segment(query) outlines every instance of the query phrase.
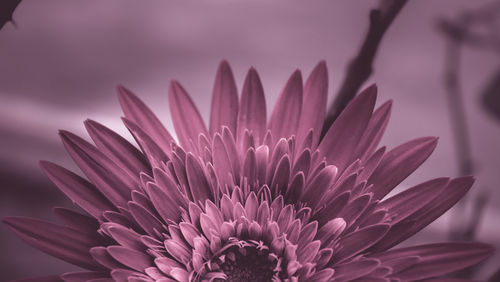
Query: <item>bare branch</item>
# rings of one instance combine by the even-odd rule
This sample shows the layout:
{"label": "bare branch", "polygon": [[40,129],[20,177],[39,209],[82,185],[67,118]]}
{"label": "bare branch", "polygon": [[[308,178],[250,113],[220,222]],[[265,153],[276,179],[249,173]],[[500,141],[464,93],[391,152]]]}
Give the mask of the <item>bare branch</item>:
{"label": "bare branch", "polygon": [[406,0],[385,0],[380,3],[379,8],[370,10],[370,21],[368,31],[356,56],[351,61],[348,66],[346,75],[336,96],[327,113],[327,116],[323,127],[323,131],[322,135],[324,135],[334,121],[346,106],[355,96],[365,81],[369,78],[373,71],[373,62],[383,36],[395,18],[407,2]]}
{"label": "bare branch", "polygon": [[5,24],[10,21],[14,21],[12,19],[12,15],[14,11],[18,5],[21,1],[22,0],[3,0],[1,1],[0,2],[0,29],[2,29]]}

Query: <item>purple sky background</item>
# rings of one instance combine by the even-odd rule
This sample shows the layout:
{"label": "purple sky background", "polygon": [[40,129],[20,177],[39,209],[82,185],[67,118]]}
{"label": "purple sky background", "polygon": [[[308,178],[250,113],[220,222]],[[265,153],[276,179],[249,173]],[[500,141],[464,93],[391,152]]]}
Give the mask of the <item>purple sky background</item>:
{"label": "purple sky background", "polygon": [[[331,99],[342,80],[346,64],[356,51],[367,27],[369,8],[377,6],[377,1],[201,1],[197,2],[169,1],[73,1],[52,0],[48,1],[23,0],[14,15],[17,28],[8,23],[0,33],[0,172],[2,184],[0,195],[0,215],[26,215],[51,219],[50,206],[69,204],[46,179],[38,167],[38,160],[45,159],[76,169],[59,142],[57,130],[63,128],[85,136],[82,122],[87,118],[95,119],[132,139],[119,119],[122,115],[114,87],[120,83],[134,91],[149,105],[172,132],[167,101],[168,85],[171,79],[178,79],[191,95],[207,122],[215,72],[220,60],[227,59],[232,65],[239,91],[249,66],[256,66],[263,82],[269,112],[289,75],[298,67],[306,77],[319,60],[326,60],[329,70]],[[409,1],[385,36],[375,63],[375,73],[368,81],[379,86],[378,105],[389,99],[395,100],[392,117],[381,144],[390,148],[419,136],[440,136],[439,146],[427,162],[401,185],[407,187],[435,177],[457,175],[457,166],[442,80],[444,41],[434,28],[435,20],[441,16],[452,17],[461,11],[489,1],[446,0],[436,1]],[[498,55],[466,49],[464,53],[461,75],[477,173],[472,195],[483,189],[491,190],[490,201],[477,238],[500,247],[498,217],[500,213],[500,194],[498,169],[500,165],[500,124],[481,109],[478,93],[499,64]],[[27,246],[1,226],[0,235],[2,251],[0,255],[0,280],[39,274],[53,274],[72,268]],[[446,241],[445,230],[451,225],[444,216],[413,241]],[[493,270],[487,267],[480,278],[485,278]]]}

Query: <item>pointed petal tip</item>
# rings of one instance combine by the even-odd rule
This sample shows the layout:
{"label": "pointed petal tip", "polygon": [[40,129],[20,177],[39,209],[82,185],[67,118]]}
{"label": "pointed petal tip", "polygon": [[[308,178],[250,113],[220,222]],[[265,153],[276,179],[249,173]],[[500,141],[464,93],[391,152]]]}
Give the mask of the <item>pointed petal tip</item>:
{"label": "pointed petal tip", "polygon": [[91,119],[87,119],[83,122],[85,127],[85,129],[89,132],[93,132],[91,131],[97,132],[101,130],[104,126],[98,122]]}
{"label": "pointed petal tip", "polygon": [[437,144],[439,139],[439,137],[434,136],[431,136],[427,137],[423,137],[428,139],[427,142],[431,144],[433,144],[434,147],[438,145]]}
{"label": "pointed petal tip", "polygon": [[169,97],[169,102],[172,103],[174,97],[185,96],[189,96],[187,93],[187,92],[180,82],[178,80],[172,79],[170,82],[168,95]]}
{"label": "pointed petal tip", "polygon": [[325,60],[321,60],[313,69],[311,73],[311,77],[313,74],[318,75],[326,78],[327,80],[328,72],[327,65]]}
{"label": "pointed petal tip", "polygon": [[246,80],[247,80],[251,78],[253,79],[258,78],[260,79],[257,71],[255,67],[253,66],[251,66],[248,71],[246,77],[245,81]]}
{"label": "pointed petal tip", "polygon": [[84,121],[85,126],[86,125],[88,125],[96,127],[97,126],[101,125],[100,123],[92,119],[88,118]]}
{"label": "pointed petal tip", "polygon": [[219,64],[219,70],[226,69],[230,69],[230,65],[228,61],[225,59],[223,59]]}
{"label": "pointed petal tip", "polygon": [[219,63],[219,65],[217,70],[217,74],[218,76],[221,74],[229,74],[232,78],[232,69],[228,61],[224,59]]}
{"label": "pointed petal tip", "polygon": [[302,74],[300,70],[301,69],[296,69],[292,74],[289,79],[289,81],[300,81],[301,85],[302,83]]}
{"label": "pointed petal tip", "polygon": [[180,84],[177,80],[173,79],[170,81],[169,88],[170,91],[168,92],[171,93],[173,91],[177,90],[177,89],[180,85]]}
{"label": "pointed petal tip", "polygon": [[326,71],[327,67],[326,60],[320,60],[317,64],[315,68],[318,68],[325,69]]}
{"label": "pointed petal tip", "polygon": [[49,161],[45,160],[39,160],[39,165],[43,170],[43,168],[51,165],[53,164]]}
{"label": "pointed petal tip", "polygon": [[370,99],[376,100],[377,96],[378,88],[376,84],[374,83],[362,90],[360,94],[358,95],[361,96],[366,97],[366,99]]}
{"label": "pointed petal tip", "polygon": [[37,219],[35,219],[30,217],[22,216],[4,216],[1,221],[11,230],[14,231],[21,231],[22,226],[28,221],[32,221]]}
{"label": "pointed petal tip", "polygon": [[127,100],[138,100],[138,97],[123,85],[120,84],[116,86],[116,91],[118,96],[119,102],[121,105],[125,105]]}
{"label": "pointed petal tip", "polygon": [[88,143],[85,139],[72,132],[65,130],[59,130],[59,134],[61,139],[64,144],[71,145],[77,144]]}
{"label": "pointed petal tip", "polygon": [[420,137],[408,142],[418,142],[418,144],[424,145],[432,147],[432,150],[434,150],[437,145],[439,138],[440,137],[432,136],[427,136],[425,137]]}
{"label": "pointed petal tip", "polygon": [[39,162],[39,166],[42,170],[43,172],[47,174],[51,174],[54,169],[55,168],[59,167],[58,165],[52,162],[44,160],[40,160]]}
{"label": "pointed petal tip", "polygon": [[61,139],[62,139],[63,143],[70,142],[76,138],[80,138],[77,135],[71,132],[66,130],[60,129],[58,132]]}
{"label": "pointed petal tip", "polygon": [[465,176],[461,176],[454,179],[453,180],[453,181],[458,182],[460,182],[467,186],[472,186],[474,183],[476,179],[475,176],[471,175],[467,175]]}
{"label": "pointed petal tip", "polygon": [[477,248],[483,251],[485,255],[489,256],[488,257],[496,253],[496,251],[495,247],[490,244],[477,242],[474,242],[475,245],[476,243]]}
{"label": "pointed petal tip", "polygon": [[13,221],[18,217],[12,216],[6,216],[2,218],[1,221],[5,224],[11,227],[12,227]]}
{"label": "pointed petal tip", "polygon": [[384,111],[385,113],[385,111],[389,111],[389,113],[392,109],[392,105],[393,107],[394,101],[391,99],[390,99],[386,101],[377,109]]}

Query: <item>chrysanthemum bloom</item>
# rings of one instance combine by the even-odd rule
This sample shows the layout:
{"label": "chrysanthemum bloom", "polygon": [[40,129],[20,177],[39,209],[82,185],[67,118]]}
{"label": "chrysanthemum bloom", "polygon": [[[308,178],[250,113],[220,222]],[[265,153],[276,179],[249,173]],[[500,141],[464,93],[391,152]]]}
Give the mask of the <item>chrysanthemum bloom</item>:
{"label": "chrysanthemum bloom", "polygon": [[54,209],[64,224],[56,224],[36,219],[13,217],[5,219],[9,227],[28,243],[51,255],[88,270],[44,278],[49,281],[241,281],[408,281],[435,278],[477,263],[489,256],[493,249],[481,243],[444,243],[402,248],[392,248],[426,226],[455,204],[469,189],[474,181],[471,177],[433,179],[388,198],[388,193],[417,168],[434,150],[437,140],[434,136],[416,139],[388,151],[377,147],[390,115],[391,101],[374,110],[377,87],[369,87],[350,103],[320,141],[320,131],[324,120],[327,97],[327,70],[324,61],[318,64],[303,86],[301,72],[295,71],[286,84],[267,122],[264,92],[259,77],[253,67],[247,74],[239,102],[232,71],[226,62],[221,62],[215,81],[209,127],[207,129],[195,105],[181,85],[173,80],[169,90],[170,109],[178,143],[147,107],[127,89],[118,86],[119,97],[125,116],[123,121],[139,145],[140,150],[109,129],[90,119],[84,123],[94,145],[69,132],[61,131],[62,140],[68,152],[86,176],[87,180],[55,164],[43,161],[41,166],[51,180],[75,203],[85,210],[86,214],[63,208]]}

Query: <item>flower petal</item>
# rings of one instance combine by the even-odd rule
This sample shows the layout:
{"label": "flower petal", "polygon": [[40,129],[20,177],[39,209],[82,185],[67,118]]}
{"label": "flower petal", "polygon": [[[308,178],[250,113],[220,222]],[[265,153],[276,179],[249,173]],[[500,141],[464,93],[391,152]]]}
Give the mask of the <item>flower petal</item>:
{"label": "flower petal", "polygon": [[54,213],[61,222],[68,227],[78,231],[79,232],[87,234],[91,236],[96,236],[99,228],[99,222],[94,218],[83,214],[79,212],[73,211],[73,210],[61,207],[56,207],[52,209]]}
{"label": "flower petal", "polygon": [[227,126],[231,132],[236,133],[238,109],[238,93],[232,71],[227,61],[224,60],[220,63],[215,80],[213,92],[212,101],[210,120],[210,126],[209,126],[211,137],[217,132],[222,132],[222,126]]}
{"label": "flower petal", "polygon": [[330,279],[334,274],[334,270],[330,268],[325,268],[317,272],[310,277],[308,281],[312,281],[323,282],[330,281]]}
{"label": "flower petal", "polygon": [[339,264],[334,266],[335,274],[335,281],[343,282],[344,281],[350,281],[364,276],[369,274],[373,271],[380,265],[380,261],[375,259],[360,259],[362,260],[353,261]]}
{"label": "flower petal", "polygon": [[234,181],[233,177],[237,177],[237,175],[233,175],[233,171],[231,166],[231,162],[225,145],[220,134],[216,133],[213,139],[212,149],[213,167],[214,167],[218,182],[220,186],[222,191],[226,193],[231,190],[234,185]]}
{"label": "flower petal", "polygon": [[169,94],[169,102],[172,119],[177,136],[178,139],[182,147],[189,152],[196,152],[197,148],[192,144],[196,144],[199,133],[209,136],[202,118],[192,100],[186,91],[178,82],[174,80],[170,83]]}
{"label": "flower petal", "polygon": [[372,257],[377,258],[383,261],[390,258],[416,256],[420,258],[419,262],[395,274],[391,277],[400,279],[404,281],[417,280],[439,276],[476,264],[492,255],[494,250],[490,245],[479,243],[469,243],[455,242],[453,243],[445,243],[431,244],[393,250],[378,254],[371,255]]}
{"label": "flower petal", "polygon": [[329,129],[322,140],[318,148],[324,155],[329,163],[337,166],[340,173],[353,161],[354,155],[354,151],[364,133],[372,114],[376,99],[377,93],[376,85],[372,85],[366,89],[349,103]]}
{"label": "flower petal", "polygon": [[392,226],[390,230],[383,239],[371,248],[370,251],[382,251],[388,249],[405,240],[422,229],[440,216],[462,198],[472,185],[475,180],[471,177],[461,177],[450,181],[447,186],[443,189],[429,202],[418,210],[395,225]]}
{"label": "flower petal", "polygon": [[410,141],[395,148],[385,154],[376,170],[373,173],[368,180],[368,185],[373,184],[373,188],[371,190],[374,194],[374,200],[382,199],[386,195],[425,161],[430,155],[437,145],[437,138],[433,137],[424,137]]}
{"label": "flower petal", "polygon": [[130,191],[136,187],[137,183],[133,181],[131,177],[124,177],[123,170],[118,167],[110,160],[106,157],[93,146],[81,138],[67,131],[60,131],[60,135],[65,147],[72,158],[89,179],[111,202],[117,206],[125,206],[128,199],[130,199]]}
{"label": "flower petal", "polygon": [[82,234],[76,230],[49,222],[41,220],[24,217],[5,217],[3,221],[16,235],[32,246],[50,255],[71,263],[85,268],[91,270],[99,270],[103,268],[93,260],[88,251],[91,247],[101,243],[94,238],[86,234]]}
{"label": "flower petal", "polygon": [[142,172],[150,172],[151,170],[150,166],[145,157],[139,150],[127,141],[127,140],[108,128],[99,123],[89,119],[85,121],[85,126],[90,136],[100,151],[101,151],[107,156],[116,164],[130,175],[130,176],[135,177]]}
{"label": "flower petal", "polygon": [[272,113],[268,126],[268,128],[272,133],[275,138],[287,138],[295,134],[296,134],[302,106],[302,77],[300,71],[296,70],[290,77],[277,102]]}
{"label": "flower petal", "polygon": [[290,161],[288,155],[284,155],[278,163],[275,170],[272,174],[273,176],[270,187],[272,192],[274,196],[285,194],[287,187],[288,189],[288,184],[290,176]]}
{"label": "flower petal", "polygon": [[372,196],[369,192],[368,194],[364,194],[355,198],[350,200],[350,201],[341,211],[337,217],[343,218],[347,224],[347,227],[350,227],[360,216],[367,208],[371,200]]}
{"label": "flower petal", "polygon": [[175,141],[170,134],[165,128],[159,120],[145,104],[134,94],[129,90],[122,86],[118,86],[117,89],[120,103],[126,118],[136,124],[156,142],[164,151],[168,151],[170,148],[170,144]]}
{"label": "flower petal", "polygon": [[[110,279],[108,274],[101,272],[90,272],[86,271],[88,272],[75,272],[65,273],[60,277],[66,282],[80,282],[92,280],[97,279],[102,279],[106,278]],[[106,280],[101,280],[104,281]]]}
{"label": "flower petal", "polygon": [[142,272],[147,268],[153,266],[153,260],[151,256],[146,253],[121,246],[111,246],[106,248],[110,255],[115,259],[121,263],[135,270]]}
{"label": "flower petal", "polygon": [[252,133],[257,143],[258,144],[262,143],[266,127],[266,106],[264,92],[260,79],[255,69],[251,68],[248,72],[243,86],[238,115],[237,134],[237,140],[241,141],[243,138],[245,130],[247,130]]}
{"label": "flower petal", "polygon": [[325,61],[320,61],[315,67],[306,81],[304,88],[301,115],[297,132],[297,144],[302,144],[311,129],[313,133],[312,143],[312,147],[314,150],[318,143],[326,113],[327,96],[328,86],[328,73]]}
{"label": "flower petal", "polygon": [[146,252],[146,247],[140,240],[141,235],[129,228],[115,223],[105,223],[100,226],[107,231],[107,234],[122,246],[139,251]]}
{"label": "flower petal", "polygon": [[151,201],[159,215],[163,218],[165,222],[171,221],[176,222],[180,219],[181,211],[177,202],[171,197],[170,193],[168,193],[162,189],[157,185],[153,183],[148,183],[146,187],[147,194],[148,194]]}
{"label": "flower petal", "polygon": [[208,199],[213,200],[212,190],[206,177],[202,167],[199,162],[196,158],[192,153],[188,153],[186,157],[186,169],[187,177],[191,194],[195,203],[201,202],[203,204],[207,198]]}
{"label": "flower petal", "polygon": [[149,212],[146,208],[139,204],[134,202],[129,202],[128,205],[129,210],[135,220],[140,227],[150,235],[154,237],[157,237],[159,233],[165,230],[163,223],[154,215]]}
{"label": "flower petal", "polygon": [[367,249],[383,238],[389,229],[391,225],[383,224],[379,224],[377,225],[369,226],[358,230],[348,234],[344,236],[339,240],[338,245],[339,246],[333,256],[332,259],[336,264],[350,258]]}
{"label": "flower petal", "polygon": [[332,165],[328,165],[319,172],[317,176],[313,178],[305,188],[302,195],[302,201],[307,202],[314,207],[318,203],[325,192],[334,185],[335,178],[337,174],[337,170],[336,166]]}
{"label": "flower petal", "polygon": [[144,131],[136,124],[132,121],[125,118],[122,118],[123,123],[133,136],[136,141],[148,159],[151,166],[154,167],[160,167],[162,162],[168,161],[169,159],[165,151]]}
{"label": "flower petal", "polygon": [[75,203],[95,218],[102,220],[102,212],[109,210],[116,210],[113,206],[96,188],[96,187],[84,179],[70,171],[58,165],[45,161],[41,161],[40,166],[55,185]]}
{"label": "flower petal", "polygon": [[356,147],[354,155],[356,159],[364,160],[370,156],[376,148],[387,126],[390,117],[392,106],[392,101],[387,101],[382,105],[373,113],[367,126],[359,142]]}
{"label": "flower petal", "polygon": [[413,213],[428,203],[448,184],[449,180],[448,178],[438,178],[418,185],[408,189],[396,195],[381,202],[377,207],[379,209],[386,209],[391,220],[391,224],[395,224]]}

